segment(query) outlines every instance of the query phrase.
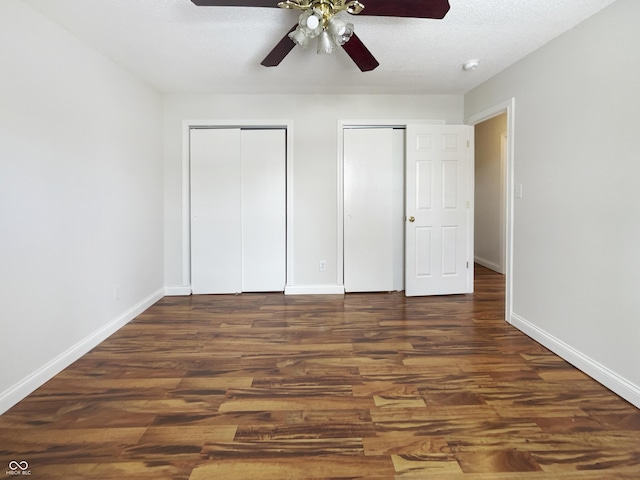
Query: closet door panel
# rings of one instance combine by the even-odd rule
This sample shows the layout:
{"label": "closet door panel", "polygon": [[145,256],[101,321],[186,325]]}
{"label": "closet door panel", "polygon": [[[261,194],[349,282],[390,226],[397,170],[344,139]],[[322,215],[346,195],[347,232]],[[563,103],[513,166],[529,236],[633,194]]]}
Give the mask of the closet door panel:
{"label": "closet door panel", "polygon": [[389,128],[374,128],[370,129],[344,129],[344,283],[346,292],[391,291],[394,287],[393,185],[392,179],[393,163],[393,130]]}
{"label": "closet door panel", "polygon": [[273,129],[269,130],[241,130],[242,222],[242,292],[284,291],[286,272],[286,187],[285,183],[286,133],[284,129]]}
{"label": "closet door panel", "polygon": [[190,133],[191,187],[191,275],[192,293],[197,294],[226,293],[236,293],[242,290],[241,264],[242,260],[242,243],[241,166],[240,129],[192,129]]}

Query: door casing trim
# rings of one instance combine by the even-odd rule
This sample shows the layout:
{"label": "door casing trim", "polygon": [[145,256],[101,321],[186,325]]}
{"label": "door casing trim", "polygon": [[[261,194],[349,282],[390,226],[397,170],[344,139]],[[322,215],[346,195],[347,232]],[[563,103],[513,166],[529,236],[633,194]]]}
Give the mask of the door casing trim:
{"label": "door casing trim", "polygon": [[507,113],[507,155],[504,172],[506,182],[505,203],[505,226],[504,230],[505,260],[505,320],[511,324],[513,311],[512,307],[513,301],[513,263],[514,247],[513,240],[514,214],[513,201],[514,197],[515,133],[515,96],[478,113],[465,118],[465,124],[474,126],[503,113]]}

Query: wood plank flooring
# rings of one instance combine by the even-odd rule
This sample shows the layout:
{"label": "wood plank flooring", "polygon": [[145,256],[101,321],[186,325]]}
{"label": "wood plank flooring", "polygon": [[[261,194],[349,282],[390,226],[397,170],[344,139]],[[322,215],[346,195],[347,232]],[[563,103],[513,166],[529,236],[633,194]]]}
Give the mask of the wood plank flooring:
{"label": "wood plank flooring", "polygon": [[405,299],[401,293],[351,294],[344,296],[284,296],[278,293],[164,298],[113,336],[0,417],[0,475],[19,472],[15,462],[28,462],[31,478],[64,479],[304,480],[308,479],[551,480],[640,480],[640,411],[504,322],[503,277],[477,266],[475,295]]}

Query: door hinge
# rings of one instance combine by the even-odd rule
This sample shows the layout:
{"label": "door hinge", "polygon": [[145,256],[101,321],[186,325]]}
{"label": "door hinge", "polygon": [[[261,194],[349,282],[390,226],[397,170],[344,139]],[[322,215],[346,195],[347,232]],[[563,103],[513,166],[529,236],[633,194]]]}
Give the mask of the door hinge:
{"label": "door hinge", "polygon": [[470,141],[468,140],[466,141],[467,145],[467,148],[471,147],[470,146]]}
{"label": "door hinge", "polygon": [[470,202],[468,201],[466,201],[466,208],[468,209],[470,205]]}
{"label": "door hinge", "polygon": [[467,260],[466,264],[466,268],[469,269],[469,263]]}

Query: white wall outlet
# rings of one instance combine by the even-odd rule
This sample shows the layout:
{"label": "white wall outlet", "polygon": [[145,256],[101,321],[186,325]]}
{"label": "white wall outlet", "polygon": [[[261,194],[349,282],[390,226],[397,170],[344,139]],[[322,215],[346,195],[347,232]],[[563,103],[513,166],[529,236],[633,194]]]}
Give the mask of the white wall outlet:
{"label": "white wall outlet", "polygon": [[319,263],[319,271],[325,271],[326,269],[326,261],[324,260],[320,260]]}
{"label": "white wall outlet", "polygon": [[118,285],[114,287],[113,292],[114,301],[116,301],[120,300],[121,296],[121,289],[120,285]]}

